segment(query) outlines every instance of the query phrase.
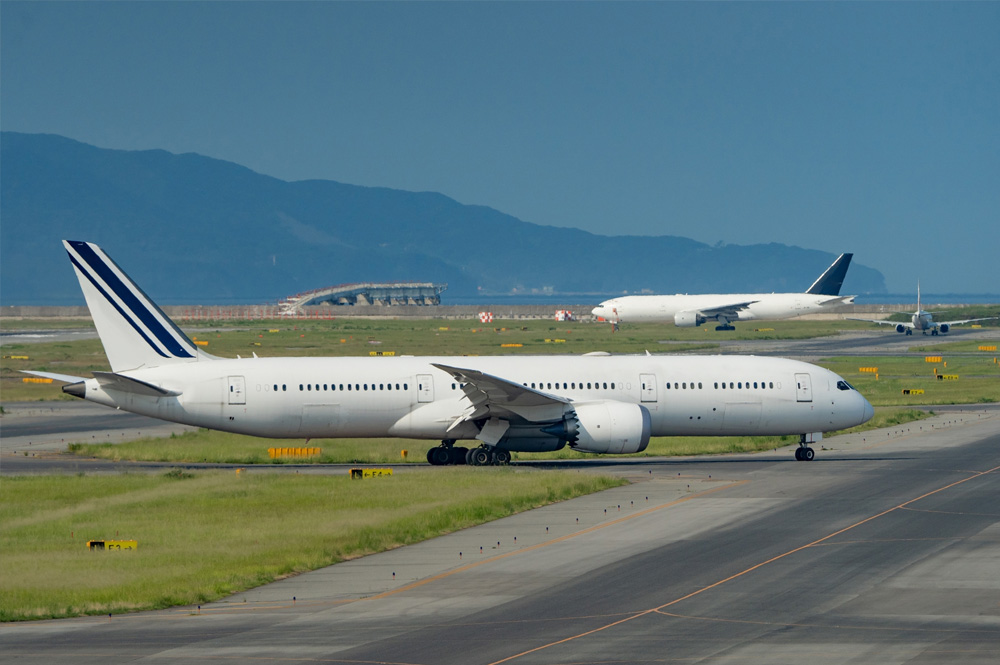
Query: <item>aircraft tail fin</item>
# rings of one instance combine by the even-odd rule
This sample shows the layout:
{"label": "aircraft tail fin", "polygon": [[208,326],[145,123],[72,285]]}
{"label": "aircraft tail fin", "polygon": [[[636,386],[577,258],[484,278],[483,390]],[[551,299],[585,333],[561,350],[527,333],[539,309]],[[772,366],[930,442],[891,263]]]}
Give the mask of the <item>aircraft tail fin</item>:
{"label": "aircraft tail fin", "polygon": [[823,295],[838,296],[854,253],[843,253],[835,261],[809,288],[805,293],[816,295]]}
{"label": "aircraft tail fin", "polygon": [[114,372],[208,359],[212,357],[200,351],[193,343],[100,247],[92,243],[64,240],[63,243],[73,265],[103,346]]}

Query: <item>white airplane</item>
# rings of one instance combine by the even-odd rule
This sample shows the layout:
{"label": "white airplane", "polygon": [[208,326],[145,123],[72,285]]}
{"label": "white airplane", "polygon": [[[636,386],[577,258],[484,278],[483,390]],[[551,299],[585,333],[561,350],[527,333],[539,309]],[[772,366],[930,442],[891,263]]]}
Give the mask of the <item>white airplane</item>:
{"label": "white airplane", "polygon": [[[510,462],[510,451],[537,452],[570,448],[591,453],[636,453],[645,449],[651,436],[688,435],[801,435],[796,459],[813,460],[811,444],[825,432],[860,425],[874,415],[870,403],[837,374],[811,364],[787,359],[745,356],[613,356],[604,352],[579,356],[489,357],[217,358],[199,349],[97,245],[64,240],[112,369],[87,378],[44,372],[30,373],[66,382],[63,392],[100,404],[169,421],[249,435],[280,438],[397,437],[440,440],[442,444],[427,451],[430,464],[467,463],[477,465]],[[454,445],[460,439],[479,440],[480,447],[468,450]]]}
{"label": "white airplane", "polygon": [[834,306],[853,303],[855,296],[838,296],[853,254],[846,253],[839,256],[831,266],[815,281],[805,293],[666,295],[623,296],[602,302],[591,312],[596,318],[610,321],[616,325],[622,322],[672,322],[679,327],[697,327],[710,320],[717,321],[716,331],[736,330],[730,322],[740,320],[778,320],[826,310]]}
{"label": "white airplane", "polygon": [[911,336],[914,330],[921,331],[925,336],[929,330],[932,336],[936,336],[940,333],[947,334],[952,326],[979,321],[992,320],[999,317],[990,317],[948,321],[944,322],[937,322],[933,320],[933,312],[922,310],[920,303],[920,287],[918,281],[917,294],[917,310],[911,314],[911,319],[909,323],[847,317],[850,320],[861,321],[885,325],[893,325],[897,333],[904,333]]}

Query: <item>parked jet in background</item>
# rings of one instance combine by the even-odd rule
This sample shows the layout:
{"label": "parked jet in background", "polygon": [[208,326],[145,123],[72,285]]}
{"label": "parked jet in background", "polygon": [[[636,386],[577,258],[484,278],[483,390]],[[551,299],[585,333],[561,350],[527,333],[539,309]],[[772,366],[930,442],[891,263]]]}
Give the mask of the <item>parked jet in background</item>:
{"label": "parked jet in background", "polygon": [[[808,445],[823,433],[859,425],[873,416],[872,405],[839,376],[821,367],[790,359],[744,356],[614,356],[604,353],[581,356],[460,357],[248,358],[224,359],[209,355],[194,344],[97,245],[64,240],[112,369],[87,378],[44,372],[30,373],[67,382],[63,392],[100,404],[179,423],[256,436],[281,438],[400,437],[442,440],[427,452],[431,464],[468,463],[478,465],[510,462],[510,451],[537,452],[569,448],[592,453],[636,453],[645,449],[651,436],[690,435],[801,435],[796,459],[812,460],[814,452]],[[478,440],[482,446],[469,450],[453,445],[460,439]]]}
{"label": "parked jet in background", "polygon": [[776,320],[829,310],[834,306],[853,303],[855,296],[838,296],[853,254],[845,252],[803,293],[670,295],[653,295],[625,296],[605,301],[592,310],[593,315],[616,324],[623,322],[671,322],[680,327],[696,327],[710,320],[718,321],[717,330],[735,330],[731,322],[739,320]]}
{"label": "parked jet in background", "polygon": [[952,326],[979,321],[992,320],[999,317],[990,317],[940,322],[933,321],[933,312],[923,311],[920,302],[920,289],[918,281],[917,296],[917,311],[911,314],[911,322],[907,323],[884,320],[877,320],[846,317],[850,320],[861,321],[885,325],[893,325],[897,333],[904,333],[911,336],[914,330],[921,331],[925,336],[929,330],[932,336],[936,336],[940,333],[947,334]]}

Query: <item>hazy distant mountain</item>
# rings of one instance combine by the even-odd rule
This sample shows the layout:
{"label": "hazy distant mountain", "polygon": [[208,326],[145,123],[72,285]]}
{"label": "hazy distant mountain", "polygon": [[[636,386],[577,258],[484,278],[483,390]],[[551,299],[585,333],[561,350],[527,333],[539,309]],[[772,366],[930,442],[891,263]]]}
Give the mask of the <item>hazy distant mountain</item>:
{"label": "hazy distant mountain", "polygon": [[[331,181],[287,182],[259,174],[238,165],[193,154],[102,149],[57,136],[3,132],[0,150],[0,298],[3,304],[75,304],[83,301],[59,240],[66,238],[100,243],[156,300],[166,304],[260,303],[321,286],[366,280],[404,280],[448,282],[443,299],[517,293],[592,294],[758,291],[802,291],[842,252],[861,249],[846,245],[831,253],[776,244],[714,247],[680,237],[600,236],[577,230],[531,224],[489,208],[461,204],[441,194],[354,186]],[[849,270],[843,293],[884,293],[886,288],[880,272],[855,263]],[[567,301],[588,302],[599,298],[574,296]]]}

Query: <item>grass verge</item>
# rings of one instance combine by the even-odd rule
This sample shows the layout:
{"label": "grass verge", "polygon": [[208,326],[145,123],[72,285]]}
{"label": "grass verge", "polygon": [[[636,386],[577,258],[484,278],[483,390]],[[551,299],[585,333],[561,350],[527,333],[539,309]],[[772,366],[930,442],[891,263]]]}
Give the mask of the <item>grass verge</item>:
{"label": "grass verge", "polygon": [[[6,621],[114,613],[207,602],[290,575],[423,540],[536,507],[624,484],[623,480],[584,474],[492,468],[452,468],[410,472],[385,478],[352,481],[347,475],[266,474],[215,472],[88,476],[10,477],[0,483],[0,556],[5,570],[0,579],[0,620]],[[116,537],[136,539],[140,547],[134,552],[90,552],[85,541]]]}

